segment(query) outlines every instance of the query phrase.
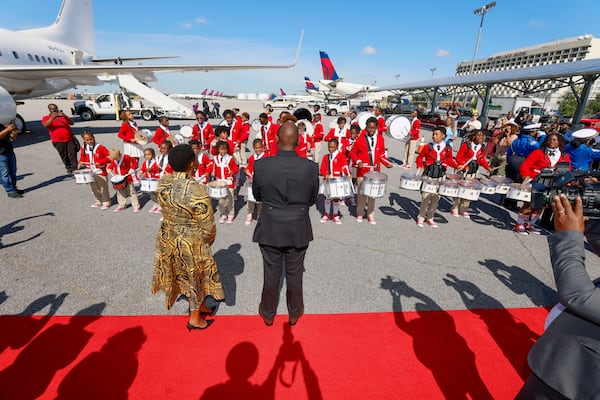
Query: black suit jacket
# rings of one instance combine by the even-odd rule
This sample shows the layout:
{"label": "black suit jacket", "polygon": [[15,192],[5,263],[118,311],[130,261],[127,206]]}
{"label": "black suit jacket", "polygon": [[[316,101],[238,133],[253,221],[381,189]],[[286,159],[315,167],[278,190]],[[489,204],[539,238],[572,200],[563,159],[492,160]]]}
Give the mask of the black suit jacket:
{"label": "black suit jacket", "polygon": [[600,399],[600,288],[596,287],[585,270],[584,238],[582,233],[571,231],[564,231],[553,234],[549,239],[551,260],[561,303],[568,308],[553,321],[531,349],[528,359],[532,372],[549,386],[569,399]]}
{"label": "black suit jacket", "polygon": [[318,193],[318,165],[312,161],[299,157],[295,151],[279,151],[275,156],[260,159],[255,162],[252,189],[256,200],[263,202],[262,211],[254,232],[253,241],[263,245],[278,247],[305,247],[313,238],[312,228],[309,216],[309,208],[315,204]]}

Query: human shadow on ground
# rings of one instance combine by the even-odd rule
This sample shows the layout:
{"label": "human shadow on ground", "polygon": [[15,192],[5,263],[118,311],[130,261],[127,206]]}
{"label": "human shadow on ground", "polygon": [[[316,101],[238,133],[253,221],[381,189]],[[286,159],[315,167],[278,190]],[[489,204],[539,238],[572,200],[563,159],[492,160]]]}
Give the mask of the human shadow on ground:
{"label": "human shadow on ground", "polygon": [[492,226],[498,229],[507,230],[513,229],[514,221],[509,210],[503,207],[495,204],[482,201],[477,201],[475,202],[471,202],[470,206],[471,212],[471,220],[476,223],[483,225]]}
{"label": "human shadow on ground", "polygon": [[55,184],[60,182],[72,180],[73,179],[73,175],[69,174],[64,174],[39,183],[33,186],[27,187],[23,189],[26,193]]}
{"label": "human shadow on ground", "polygon": [[222,284],[225,297],[225,305],[232,306],[236,304],[236,297],[237,289],[236,276],[241,275],[244,271],[245,263],[243,258],[240,254],[241,245],[237,243],[231,245],[226,249],[222,249],[213,254],[213,257],[217,265]]}
{"label": "human shadow on ground", "polygon": [[55,216],[55,214],[51,212],[47,212],[47,213],[26,217],[18,219],[0,227],[0,249],[5,248],[11,247],[17,245],[30,241],[42,235],[44,231],[37,233],[26,239],[15,242],[8,244],[4,244],[3,241],[5,235],[13,234],[26,228],[22,225],[17,225],[21,222],[35,218],[46,216]]}
{"label": "human shadow on ground", "polygon": [[12,364],[0,372],[0,399],[34,399],[42,396],[57,372],[72,363],[83,350],[93,335],[93,333],[85,328],[99,318],[106,305],[103,303],[99,303],[80,311],[69,319],[68,323],[55,323],[40,333],[17,355]]}
{"label": "human shadow on ground", "polygon": [[[383,205],[378,208],[384,215],[391,216],[396,216],[403,219],[411,220],[416,220],[419,210],[419,206],[417,202],[407,197],[402,197],[399,193],[392,192],[389,196],[389,206]],[[394,204],[398,204],[399,209],[394,208]]]}
{"label": "human shadow on ground", "polygon": [[452,274],[447,274],[443,282],[457,291],[467,308],[473,313],[479,316],[486,325],[490,334],[506,358],[523,381],[529,376],[530,372],[527,362],[527,354],[537,339],[539,335],[529,329],[527,325],[514,318],[498,300],[486,294],[470,281],[462,280]]}
{"label": "human shadow on ground", "polygon": [[311,367],[304,353],[300,342],[294,340],[290,324],[284,324],[283,342],[280,348],[273,365],[265,381],[261,384],[252,384],[250,380],[258,365],[259,353],[255,345],[249,342],[241,342],[234,346],[228,354],[225,364],[227,374],[230,378],[224,382],[208,387],[201,396],[199,400],[248,399],[270,400],[275,399],[276,387],[280,385],[285,388],[290,388],[299,384],[296,379],[298,373],[302,373],[302,379],[306,393],[305,399],[319,400],[323,398],[316,373]]}
{"label": "human shadow on ground", "polygon": [[[493,398],[478,372],[475,360],[475,355],[463,337],[458,334],[453,317],[430,298],[410,287],[403,281],[393,279],[389,276],[381,279],[381,288],[389,291],[391,296],[396,326],[412,337],[414,354],[422,365],[430,370],[438,386],[446,399],[489,399]],[[415,306],[418,316],[408,321],[402,307],[402,297],[407,299],[411,298],[417,300]]]}
{"label": "human shadow on ground", "polygon": [[[68,294],[64,293],[57,296],[53,294],[43,296],[35,300],[26,307],[20,314],[9,316],[8,315],[0,316],[0,321],[3,321],[2,326],[10,326],[10,329],[1,330],[0,339],[0,354],[8,348],[15,349],[21,348],[31,341],[43,328],[49,322],[51,317],[57,312]],[[38,316],[34,315],[48,306],[50,307],[45,315]],[[3,295],[6,300],[7,297],[4,291],[0,295]]]}
{"label": "human shadow on ground", "polygon": [[516,294],[525,294],[531,301],[535,305],[539,307],[546,307],[555,305],[558,301],[558,295],[556,291],[545,284],[537,278],[527,271],[517,266],[509,266],[497,260],[491,259],[486,259],[482,261],[478,261],[479,264],[484,266],[493,273],[495,277],[499,279],[504,285]]}
{"label": "human shadow on ground", "polygon": [[138,326],[123,330],[109,338],[100,350],[92,353],[87,356],[71,369],[59,385],[56,400],[79,399],[101,400],[110,399],[127,399],[129,390],[137,375],[139,363],[137,355],[147,338],[142,327]]}

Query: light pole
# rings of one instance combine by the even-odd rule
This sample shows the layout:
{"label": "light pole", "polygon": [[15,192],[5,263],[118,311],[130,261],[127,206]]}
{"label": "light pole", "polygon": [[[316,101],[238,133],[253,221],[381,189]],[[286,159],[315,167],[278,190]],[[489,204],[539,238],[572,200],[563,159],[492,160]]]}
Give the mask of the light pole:
{"label": "light pole", "polygon": [[433,79],[434,73],[436,71],[436,67],[432,67],[430,70],[431,72],[431,76]]}
{"label": "light pole", "polygon": [[476,57],[480,39],[484,18],[489,10],[496,6],[496,2],[494,1],[487,4],[473,11],[475,15],[481,15],[481,20],[479,29],[476,42],[474,53],[472,61],[470,70],[470,74],[473,74],[474,70],[474,65]]}

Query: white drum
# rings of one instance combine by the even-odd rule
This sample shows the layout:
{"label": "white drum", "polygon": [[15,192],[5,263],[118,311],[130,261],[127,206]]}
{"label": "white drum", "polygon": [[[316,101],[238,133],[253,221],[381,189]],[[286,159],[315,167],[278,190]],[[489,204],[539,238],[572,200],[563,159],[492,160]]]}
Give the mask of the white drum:
{"label": "white drum", "polygon": [[80,169],[82,170],[78,170],[74,171],[75,183],[80,184],[88,184],[94,182],[94,174],[92,170],[90,169]]}
{"label": "white drum", "polygon": [[507,198],[519,201],[530,202],[531,200],[531,185],[528,184],[524,186],[519,183],[513,183],[508,191],[506,195]]}
{"label": "white drum", "polygon": [[340,177],[330,177],[329,180],[324,181],[325,189],[325,196],[329,199],[350,197],[354,192],[351,182],[350,178],[346,176]]}
{"label": "white drum", "polygon": [[228,187],[226,182],[222,181],[212,181],[207,184],[208,193],[209,197],[213,198],[214,199],[219,199],[227,197],[228,191]]}
{"label": "white drum", "polygon": [[422,182],[420,178],[420,177],[415,174],[411,173],[405,173],[401,175],[400,184],[400,188],[417,191],[420,190]]}
{"label": "white drum", "polygon": [[459,186],[458,197],[462,199],[473,201],[477,201],[479,197],[480,193],[481,186],[478,182],[474,181],[469,181],[465,180],[458,183]]}
{"label": "white drum", "polygon": [[110,178],[110,180],[112,185],[115,190],[121,190],[126,188],[128,184],[127,177],[127,175],[115,175]]}
{"label": "white drum", "polygon": [[454,198],[454,197],[458,197],[459,191],[459,184],[455,182],[451,181],[444,181],[440,183],[440,184],[438,192],[440,196],[441,195],[446,196]]}
{"label": "white drum", "polygon": [[481,194],[495,194],[497,189],[497,183],[490,179],[485,178],[481,178],[480,180],[481,186]]}
{"label": "white drum", "polygon": [[254,202],[255,204],[256,200],[253,194],[252,183],[252,181],[250,180],[246,180],[245,187],[246,185],[246,201]]}
{"label": "white drum", "polygon": [[402,140],[406,140],[411,129],[411,124],[409,120],[405,117],[400,115],[393,115],[386,120],[386,125],[391,136],[396,139]]}
{"label": "white drum", "polygon": [[433,193],[437,194],[439,189],[439,181],[431,178],[424,178],[422,182],[421,189],[422,192],[429,193]]}
{"label": "white drum", "polygon": [[158,184],[160,180],[161,179],[151,178],[142,178],[144,179],[140,179],[140,190],[143,192],[148,192],[148,193],[157,191]]}
{"label": "white drum", "polygon": [[386,187],[387,179],[387,175],[379,172],[370,172],[364,175],[360,191],[360,193],[369,197],[375,198],[379,198],[384,196]]}
{"label": "white drum", "polygon": [[512,180],[504,176],[496,175],[490,177],[491,180],[496,183],[496,193],[501,194],[507,194],[513,182]]}
{"label": "white drum", "polygon": [[188,139],[189,139],[192,137],[193,129],[191,126],[182,126],[179,132],[183,138]]}
{"label": "white drum", "polygon": [[375,115],[373,113],[369,112],[362,112],[357,115],[358,126],[359,125],[361,129],[365,129],[366,127],[366,121],[371,117],[375,117]]}
{"label": "white drum", "polygon": [[448,180],[454,182],[458,182],[462,180],[464,180],[463,179],[462,175],[458,174],[446,174],[445,176],[446,180]]}
{"label": "white drum", "polygon": [[256,132],[260,132],[261,126],[260,120],[258,119],[254,119],[251,123],[251,128]]}

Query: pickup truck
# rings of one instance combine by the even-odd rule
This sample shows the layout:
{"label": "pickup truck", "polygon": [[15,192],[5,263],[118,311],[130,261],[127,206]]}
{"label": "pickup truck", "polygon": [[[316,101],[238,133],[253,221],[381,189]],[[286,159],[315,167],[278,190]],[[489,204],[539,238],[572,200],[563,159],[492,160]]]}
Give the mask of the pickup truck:
{"label": "pickup truck", "polygon": [[282,108],[290,110],[294,109],[297,105],[298,104],[294,101],[288,99],[280,98],[279,97],[271,100],[267,101],[263,104],[263,108],[267,108],[271,109]]}
{"label": "pickup truck", "polygon": [[324,110],[325,114],[329,115],[330,116],[335,116],[339,114],[342,114],[351,110],[350,101],[348,100],[341,100],[334,103],[329,104],[325,105]]}
{"label": "pickup truck", "polygon": [[100,118],[103,116],[107,116],[115,117],[116,112],[115,97],[119,104],[119,109],[122,110],[126,109],[131,111],[135,114],[140,116],[147,121],[151,120],[162,114],[161,110],[151,107],[144,107],[140,101],[130,99],[125,94],[119,94],[105,93],[97,96],[95,100],[75,101],[71,110],[71,114],[80,116],[81,120],[88,121]]}

